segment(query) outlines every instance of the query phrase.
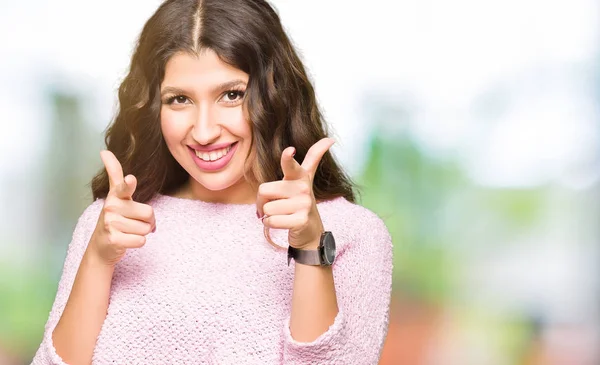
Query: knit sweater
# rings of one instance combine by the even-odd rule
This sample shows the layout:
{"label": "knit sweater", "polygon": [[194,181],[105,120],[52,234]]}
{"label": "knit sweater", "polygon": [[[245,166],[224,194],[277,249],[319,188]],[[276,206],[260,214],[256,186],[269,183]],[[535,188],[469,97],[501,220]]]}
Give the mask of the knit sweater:
{"label": "knit sweater", "polygon": [[[368,209],[339,198],[318,203],[318,209],[325,228],[335,235],[338,256],[332,266],[339,310],[334,322],[325,333],[310,343],[296,341],[291,335],[289,325],[294,276],[294,261],[288,266],[286,249],[274,249],[264,238],[262,221],[256,217],[255,204],[224,204],[177,198],[158,194],[148,203],[154,208],[157,231],[148,235],[146,243],[142,248],[129,250],[114,270],[107,313],[95,346],[92,364],[284,364],[288,365],[299,364],[377,364],[387,331],[392,277],[392,244],[389,232],[382,220]],[[52,343],[52,333],[64,309],[80,263],[104,203],[104,199],[98,199],[85,209],[77,223],[67,253],[55,300],[49,315],[42,342],[33,360],[33,365],[64,364]],[[283,247],[287,247],[287,230],[271,229],[271,238]]]}

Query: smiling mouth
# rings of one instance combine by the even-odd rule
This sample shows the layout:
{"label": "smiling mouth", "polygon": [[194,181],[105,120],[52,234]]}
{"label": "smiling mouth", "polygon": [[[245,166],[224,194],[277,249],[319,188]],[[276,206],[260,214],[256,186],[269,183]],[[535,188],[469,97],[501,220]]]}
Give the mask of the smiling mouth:
{"label": "smiling mouth", "polygon": [[203,161],[208,162],[212,162],[217,161],[221,159],[227,155],[231,150],[233,146],[237,144],[239,142],[234,142],[234,143],[227,147],[215,150],[208,152],[204,152],[196,150],[194,150],[195,155],[200,159]]}

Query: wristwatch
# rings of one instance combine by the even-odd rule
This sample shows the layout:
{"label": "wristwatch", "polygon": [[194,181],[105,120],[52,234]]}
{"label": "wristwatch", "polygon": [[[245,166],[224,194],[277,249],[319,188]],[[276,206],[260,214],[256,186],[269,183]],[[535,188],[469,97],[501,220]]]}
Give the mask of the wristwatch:
{"label": "wristwatch", "polygon": [[288,247],[288,267],[292,258],[293,258],[296,263],[315,266],[329,266],[333,264],[336,256],[336,244],[332,232],[326,231],[322,233],[317,250],[304,250],[295,248],[291,246]]}

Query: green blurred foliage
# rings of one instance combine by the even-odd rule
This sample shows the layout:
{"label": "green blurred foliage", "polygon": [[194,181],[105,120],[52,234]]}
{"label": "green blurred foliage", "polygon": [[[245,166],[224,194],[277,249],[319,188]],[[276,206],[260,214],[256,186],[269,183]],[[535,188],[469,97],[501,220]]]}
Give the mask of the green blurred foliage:
{"label": "green blurred foliage", "polygon": [[[15,242],[8,245],[29,247],[27,261],[14,260],[9,256],[0,258],[0,332],[0,359],[3,352],[10,351],[11,357],[15,357],[23,363],[29,363],[42,340],[42,335],[56,291],[67,248],[77,219],[81,213],[92,201],[88,184],[91,178],[100,166],[99,158],[96,154],[102,146],[102,135],[100,131],[95,131],[88,121],[84,120],[82,110],[85,101],[78,96],[64,93],[56,89],[48,89],[48,102],[52,107],[52,113],[48,147],[39,161],[39,167],[32,171],[32,176],[26,177],[30,181],[40,181],[44,183],[32,185],[30,193],[36,200],[36,211],[31,212],[32,222],[37,222],[34,228],[38,242],[23,242],[22,237],[2,237],[3,242]],[[24,191],[30,187],[23,185]]]}
{"label": "green blurred foliage", "polygon": [[420,303],[426,308],[438,308],[452,318],[452,323],[456,323],[459,333],[468,336],[485,336],[488,346],[496,350],[499,363],[521,364],[536,336],[534,320],[526,313],[498,313],[463,300],[460,295],[462,288],[462,268],[465,252],[472,250],[488,250],[516,239],[543,222],[549,192],[546,188],[509,189],[482,187],[472,182],[462,168],[457,157],[448,154],[443,158],[430,156],[406,133],[401,131],[394,135],[376,130],[371,139],[365,168],[358,180],[361,191],[361,204],[379,214],[390,230],[394,246],[394,297],[403,298]]}
{"label": "green blurred foliage", "polygon": [[6,298],[0,302],[0,342],[3,348],[8,349],[25,362],[32,357],[40,343],[44,325],[46,321],[56,292],[57,284],[56,278],[48,275],[48,271],[46,265],[13,265],[9,262],[0,262],[0,278],[4,278],[0,284],[0,297]]}
{"label": "green blurred foliage", "polygon": [[451,263],[445,255],[445,243],[452,238],[452,228],[446,224],[445,200],[449,191],[454,191],[464,186],[464,177],[454,161],[437,161],[425,155],[407,135],[399,135],[392,138],[376,132],[371,139],[367,162],[363,173],[358,180],[361,190],[361,204],[377,213],[384,219],[392,236],[394,244],[394,286],[403,292],[411,293],[428,301],[441,302],[447,294],[452,273]]}

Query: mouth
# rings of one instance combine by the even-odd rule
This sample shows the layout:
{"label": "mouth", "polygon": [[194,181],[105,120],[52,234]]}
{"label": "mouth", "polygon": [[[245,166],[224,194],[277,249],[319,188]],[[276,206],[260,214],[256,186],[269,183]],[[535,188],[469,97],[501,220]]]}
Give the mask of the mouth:
{"label": "mouth", "polygon": [[221,148],[209,151],[202,151],[196,150],[190,147],[190,149],[195,155],[199,159],[203,161],[208,163],[218,161],[222,159],[228,155],[232,149],[238,142],[234,142],[228,146]]}

